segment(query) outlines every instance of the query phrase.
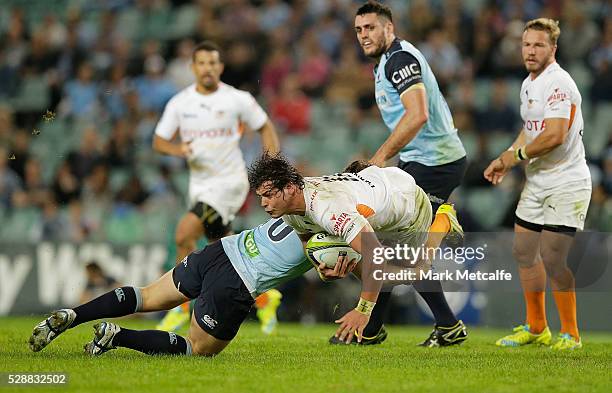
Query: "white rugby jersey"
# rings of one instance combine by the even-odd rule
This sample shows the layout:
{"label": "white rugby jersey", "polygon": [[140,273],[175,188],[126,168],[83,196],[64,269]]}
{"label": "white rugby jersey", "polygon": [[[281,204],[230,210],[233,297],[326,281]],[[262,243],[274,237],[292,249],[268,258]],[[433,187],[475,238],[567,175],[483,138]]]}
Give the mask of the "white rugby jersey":
{"label": "white rugby jersey", "polygon": [[190,184],[201,185],[219,180],[225,183],[233,178],[243,181],[246,177],[245,163],[239,145],[242,131],[240,123],[244,123],[252,129],[260,129],[268,119],[266,114],[250,93],[235,88],[221,82],[219,88],[213,93],[206,95],[197,92],[195,83],[189,86],[178,93],[168,102],[155,130],[155,134],[170,141],[178,129],[182,142],[190,142],[193,154],[188,161],[190,169]]}
{"label": "white rugby jersey", "polygon": [[564,143],[545,155],[531,159],[528,164],[526,170],[527,180],[535,185],[544,189],[551,188],[569,182],[590,178],[590,174],[585,158],[585,153],[582,138],[584,124],[581,109],[581,96],[575,83],[569,74],[555,62],[551,64],[539,75],[533,81],[529,75],[523,82],[520,93],[521,104],[520,109],[524,129],[528,143],[532,142],[545,128],[544,120],[551,118],[564,118],[569,119],[569,132]]}
{"label": "white rugby jersey", "polygon": [[345,242],[350,243],[368,222],[375,231],[394,232],[408,228],[415,215],[415,201],[417,186],[412,176],[396,167],[381,168],[372,165],[357,174],[343,173],[329,176],[305,178],[304,196],[306,205],[305,215],[284,215],[283,220],[299,234],[324,232],[342,237]]}

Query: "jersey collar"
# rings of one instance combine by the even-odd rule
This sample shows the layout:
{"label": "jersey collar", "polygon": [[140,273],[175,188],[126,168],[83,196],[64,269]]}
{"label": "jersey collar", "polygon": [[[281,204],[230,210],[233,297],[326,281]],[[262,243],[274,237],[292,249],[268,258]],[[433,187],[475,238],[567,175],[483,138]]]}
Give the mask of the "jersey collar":
{"label": "jersey collar", "polygon": [[530,74],[528,77],[532,82],[544,75],[549,73],[555,70],[559,67],[558,63],[555,61],[554,61],[545,68],[537,77],[533,79],[532,80]]}
{"label": "jersey collar", "polygon": [[[388,49],[384,52],[381,58],[384,56],[386,58],[390,57],[391,55],[392,54],[401,49],[401,40],[397,37],[395,37]],[[380,61],[374,66],[374,74],[376,74]]]}

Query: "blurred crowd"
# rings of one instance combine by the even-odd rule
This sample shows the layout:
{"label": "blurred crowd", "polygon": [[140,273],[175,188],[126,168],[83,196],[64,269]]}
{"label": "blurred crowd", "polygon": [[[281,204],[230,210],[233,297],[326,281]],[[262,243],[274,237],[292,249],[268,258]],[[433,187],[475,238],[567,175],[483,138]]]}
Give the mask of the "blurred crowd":
{"label": "blurred crowd", "polygon": [[[183,161],[158,155],[150,149],[154,126],[170,97],[194,81],[189,67],[193,45],[208,38],[223,47],[224,82],[253,93],[266,109],[281,134],[282,149],[309,174],[340,171],[351,159],[370,156],[388,135],[374,102],[372,63],[362,55],[353,30],[354,13],[362,1],[340,0],[103,0],[93,2],[82,0],[3,0],[0,15],[0,219],[0,241],[22,240],[108,240],[116,242],[169,241],[177,218],[185,209],[187,170]],[[454,197],[467,230],[490,230],[510,225],[523,174],[518,170],[497,189],[486,184],[481,174],[488,161],[507,147],[519,131],[518,92],[525,73],[520,54],[523,22],[541,15],[559,20],[561,29],[557,60],[575,79],[583,96],[584,140],[593,179],[593,196],[586,227],[590,230],[612,231],[612,6],[606,0],[469,0],[390,0],[397,35],[414,43],[428,60],[447,99],[471,163],[464,183]],[[263,221],[266,217],[251,196],[235,226],[237,230]],[[260,152],[259,138],[247,133],[241,143],[248,162]]]}

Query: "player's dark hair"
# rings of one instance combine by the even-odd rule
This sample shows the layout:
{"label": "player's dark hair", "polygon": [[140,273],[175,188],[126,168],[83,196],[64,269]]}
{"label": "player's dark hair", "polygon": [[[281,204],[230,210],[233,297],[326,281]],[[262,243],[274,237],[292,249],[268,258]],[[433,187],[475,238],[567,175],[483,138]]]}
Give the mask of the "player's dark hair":
{"label": "player's dark hair", "polygon": [[222,63],[223,61],[221,51],[219,46],[215,43],[207,40],[208,41],[203,41],[197,44],[194,48],[192,52],[192,60],[195,61],[195,57],[197,52],[202,51],[213,52],[215,51],[219,53],[219,57]]}
{"label": "player's dark hair", "polygon": [[342,171],[345,173],[353,173],[355,174],[360,172],[368,167],[372,166],[372,164],[366,161],[362,160],[355,160],[350,164]]}
{"label": "player's dark hair", "polygon": [[85,266],[86,270],[90,271],[90,272],[99,274],[103,274],[103,272],[97,261],[93,260],[90,262]]}
{"label": "player's dark hair", "polygon": [[385,5],[378,2],[379,1],[370,0],[359,8],[356,13],[356,16],[364,15],[366,14],[375,13],[377,16],[386,18],[391,22],[393,22],[391,9]]}
{"label": "player's dark hair", "polygon": [[268,181],[272,182],[273,187],[282,190],[289,184],[296,184],[300,189],[304,189],[304,178],[298,171],[281,153],[271,154],[266,152],[251,165],[248,169],[248,176],[251,189],[256,190],[263,184]]}

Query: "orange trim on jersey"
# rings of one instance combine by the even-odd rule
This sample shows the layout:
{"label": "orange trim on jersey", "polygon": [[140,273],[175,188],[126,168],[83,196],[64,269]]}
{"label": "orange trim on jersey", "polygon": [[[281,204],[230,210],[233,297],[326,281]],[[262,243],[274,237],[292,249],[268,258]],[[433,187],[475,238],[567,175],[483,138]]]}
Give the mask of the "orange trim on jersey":
{"label": "orange trim on jersey", "polygon": [[568,129],[570,129],[573,123],[576,110],[576,106],[575,104],[571,104],[571,109],[569,123]]}
{"label": "orange trim on jersey", "polygon": [[246,127],[244,122],[240,121],[238,124],[238,126],[237,130],[239,135],[242,135],[244,132]]}
{"label": "orange trim on jersey", "polygon": [[370,207],[366,205],[362,204],[357,204],[356,207],[357,212],[363,216],[364,218],[368,218],[374,215],[375,213],[375,211]]}

